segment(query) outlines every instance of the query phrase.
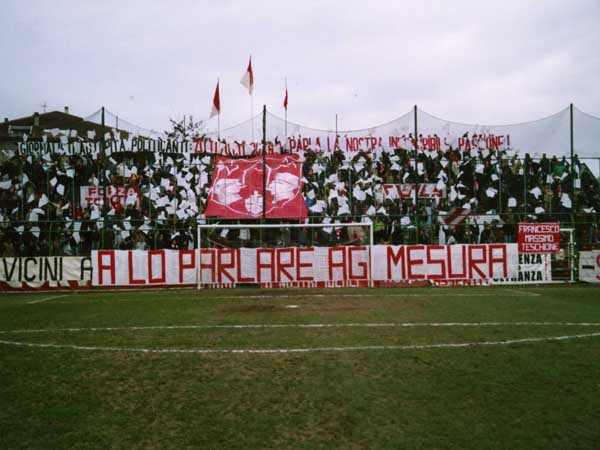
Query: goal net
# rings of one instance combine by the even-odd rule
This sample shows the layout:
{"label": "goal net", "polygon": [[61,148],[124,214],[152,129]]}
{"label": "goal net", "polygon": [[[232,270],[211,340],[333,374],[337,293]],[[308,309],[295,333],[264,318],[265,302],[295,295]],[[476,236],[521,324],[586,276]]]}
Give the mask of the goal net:
{"label": "goal net", "polygon": [[369,221],[364,222],[277,224],[214,224],[197,226],[198,259],[197,288],[246,286],[269,287],[347,287],[372,286],[372,268],[373,224]]}

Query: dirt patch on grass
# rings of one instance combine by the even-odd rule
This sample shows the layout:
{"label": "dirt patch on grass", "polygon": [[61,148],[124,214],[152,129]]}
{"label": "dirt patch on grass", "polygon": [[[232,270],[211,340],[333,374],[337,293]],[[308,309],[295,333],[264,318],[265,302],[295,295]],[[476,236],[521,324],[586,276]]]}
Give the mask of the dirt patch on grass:
{"label": "dirt patch on grass", "polygon": [[245,305],[233,306],[223,309],[227,312],[272,312],[282,310],[286,308],[282,305],[264,304],[257,304],[253,305]]}

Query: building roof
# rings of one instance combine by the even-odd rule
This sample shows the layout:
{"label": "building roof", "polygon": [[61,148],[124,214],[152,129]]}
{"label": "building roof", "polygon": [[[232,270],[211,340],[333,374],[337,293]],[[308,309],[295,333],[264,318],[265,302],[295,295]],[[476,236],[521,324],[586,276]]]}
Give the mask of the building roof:
{"label": "building roof", "polygon": [[[10,127],[32,127],[31,132],[26,133],[32,138],[40,138],[44,134],[44,130],[52,129],[67,130],[76,130],[78,135],[87,140],[87,131],[95,131],[98,139],[102,134],[113,130],[109,127],[87,121],[80,117],[65,112],[57,111],[53,111],[41,114],[35,113],[30,116],[20,118],[0,123],[0,140],[10,140],[15,138],[9,134]],[[39,126],[34,126],[36,119],[36,114],[39,118]],[[120,132],[126,137],[128,133],[124,131]]]}

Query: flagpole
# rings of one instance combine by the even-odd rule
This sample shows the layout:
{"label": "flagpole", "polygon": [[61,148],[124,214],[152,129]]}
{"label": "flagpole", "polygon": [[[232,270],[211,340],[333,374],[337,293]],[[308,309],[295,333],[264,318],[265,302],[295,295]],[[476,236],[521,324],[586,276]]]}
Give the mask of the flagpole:
{"label": "flagpole", "polygon": [[263,222],[266,217],[266,193],[267,178],[266,146],[266,105],[263,105],[262,130],[262,165],[263,173],[262,171],[263,179],[263,189],[262,196],[263,194],[262,216]]}
{"label": "flagpole", "polygon": [[[218,141],[220,138],[220,114],[221,110],[220,105],[220,92],[219,94],[219,107],[217,116],[218,120]],[[218,81],[217,86],[219,86],[220,80],[218,77]]]}
{"label": "flagpole", "polygon": [[287,77],[285,77],[285,84],[286,96],[285,115],[285,138],[287,144],[287,134],[288,136],[287,129]]}
{"label": "flagpole", "polygon": [[[251,79],[250,82],[251,83],[250,90],[250,99],[251,119],[251,123],[252,133],[251,131],[252,138],[252,142],[254,142],[254,124],[253,103],[253,79]],[[249,60],[249,68],[251,68],[251,55],[250,53]]]}

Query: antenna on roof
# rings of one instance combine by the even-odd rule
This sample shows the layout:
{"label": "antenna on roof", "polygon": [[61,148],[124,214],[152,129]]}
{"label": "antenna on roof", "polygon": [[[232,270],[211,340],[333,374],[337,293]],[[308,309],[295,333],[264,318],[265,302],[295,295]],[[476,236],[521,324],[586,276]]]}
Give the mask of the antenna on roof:
{"label": "antenna on roof", "polygon": [[41,106],[43,109],[43,113],[46,113],[46,109],[48,105],[47,104],[45,100],[41,105],[38,106]]}

